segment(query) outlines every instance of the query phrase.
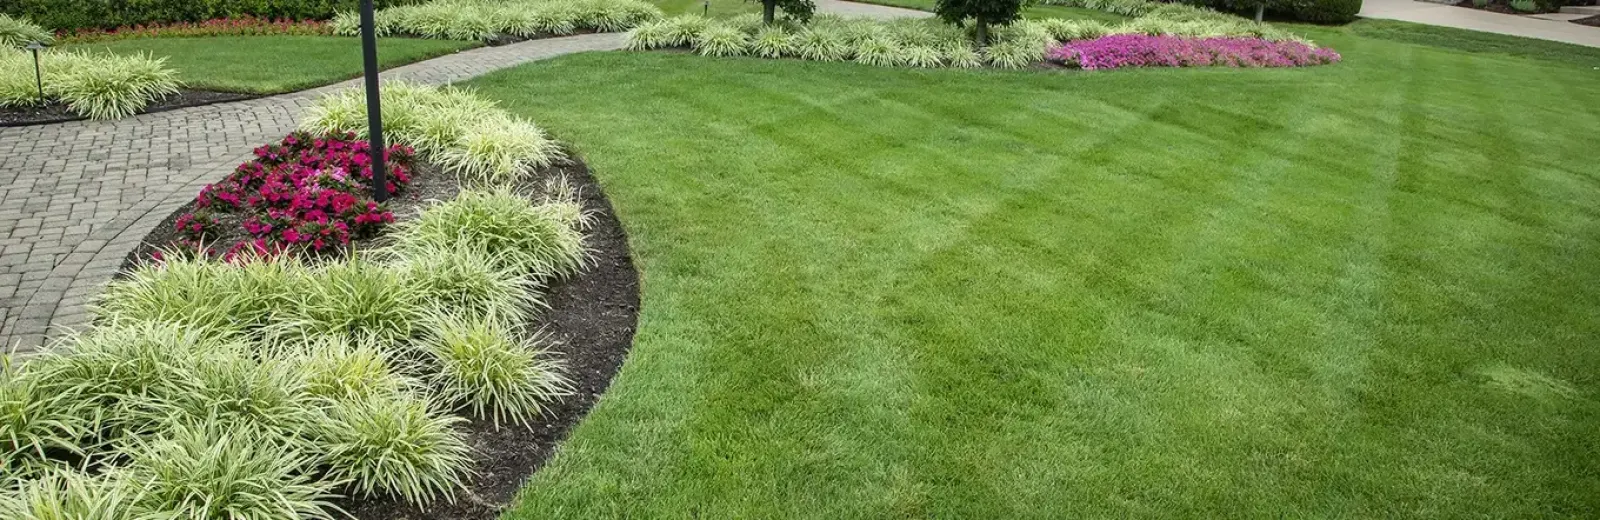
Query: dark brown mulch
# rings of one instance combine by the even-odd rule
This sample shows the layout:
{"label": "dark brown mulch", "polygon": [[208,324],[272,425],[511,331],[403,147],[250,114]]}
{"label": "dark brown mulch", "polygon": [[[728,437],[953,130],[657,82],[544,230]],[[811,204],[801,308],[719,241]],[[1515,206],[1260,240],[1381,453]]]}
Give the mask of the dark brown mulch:
{"label": "dark brown mulch", "polygon": [[[82,120],[87,118],[71,111],[64,103],[53,101],[42,106],[26,107],[0,107],[0,127],[26,126]],[[183,90],[178,93],[152,103],[139,113],[148,113],[233,101],[257,98],[257,95],[198,90]]]}
{"label": "dark brown mulch", "polygon": [[[626,234],[596,181],[581,161],[540,171],[539,179],[562,174],[579,190],[584,207],[597,216],[588,236],[593,251],[592,262],[581,274],[553,285],[546,296],[550,309],[529,319],[530,328],[543,331],[554,343],[551,349],[565,360],[569,377],[574,381],[575,394],[551,406],[551,414],[533,422],[531,427],[507,426],[497,430],[486,421],[474,420],[466,426],[469,444],[474,448],[474,476],[467,481],[468,489],[457,496],[454,503],[440,502],[421,509],[391,498],[343,499],[335,503],[360,520],[492,520],[511,502],[524,481],[547,461],[558,445],[595,404],[621,366],[632,345],[640,304],[639,278],[628,249]],[[421,164],[410,191],[390,201],[398,219],[412,218],[426,205],[424,201],[450,199],[461,189],[452,178]],[[177,237],[171,223],[188,209],[179,209],[145,239],[146,243],[164,244]],[[138,258],[146,258],[152,248],[147,246],[129,255],[125,270]],[[537,194],[543,183],[533,181],[517,187],[522,193]],[[381,238],[358,242],[357,249],[367,249],[381,245]]]}
{"label": "dark brown mulch", "polygon": [[1571,20],[1572,23],[1595,27],[1600,27],[1600,15],[1597,15],[1579,19]]}

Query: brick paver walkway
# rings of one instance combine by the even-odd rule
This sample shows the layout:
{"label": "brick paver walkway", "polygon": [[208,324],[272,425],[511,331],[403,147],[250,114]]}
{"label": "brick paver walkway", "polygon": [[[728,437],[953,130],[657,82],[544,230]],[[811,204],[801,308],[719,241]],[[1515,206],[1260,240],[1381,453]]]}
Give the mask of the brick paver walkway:
{"label": "brick paver walkway", "polygon": [[[0,128],[0,348],[16,346],[20,351],[29,351],[68,328],[82,327],[88,319],[86,306],[144,236],[171,213],[192,199],[201,187],[224,176],[257,146],[276,140],[294,129],[301,109],[327,91],[359,85],[352,81],[312,90],[245,101],[168,111],[103,122],[84,121],[33,127]],[[524,63],[572,53],[620,49],[624,42],[621,34],[596,34],[531,41],[498,47],[476,49],[388,70],[381,77],[437,84],[453,82]],[[926,16],[923,12],[829,0],[820,0],[819,11],[875,17]]]}

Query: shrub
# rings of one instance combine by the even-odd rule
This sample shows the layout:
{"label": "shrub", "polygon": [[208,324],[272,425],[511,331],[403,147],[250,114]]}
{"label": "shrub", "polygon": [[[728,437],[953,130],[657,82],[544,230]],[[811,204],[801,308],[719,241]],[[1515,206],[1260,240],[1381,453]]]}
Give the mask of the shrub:
{"label": "shrub", "polygon": [[[251,17],[274,20],[326,20],[337,12],[357,9],[357,0],[280,0],[268,2],[246,2],[222,0],[8,0],[3,8],[8,14],[24,16],[51,30],[104,29],[127,26],[144,26],[182,22],[196,23],[208,20]],[[377,9],[412,2],[416,0],[375,0]]]}
{"label": "shrub", "polygon": [[409,250],[402,258],[398,267],[409,286],[429,310],[436,312],[455,312],[509,322],[541,305],[538,285],[527,273],[516,269],[503,253],[492,254],[470,247],[424,247]]}
{"label": "shrub", "polygon": [[416,330],[417,320],[421,315],[422,304],[399,273],[380,264],[355,256],[345,261],[328,263],[313,270],[305,286],[300,288],[302,295],[286,313],[285,319],[273,324],[272,336],[280,338],[305,337],[321,335],[342,335],[389,344],[403,343],[411,338]]}
{"label": "shrub", "polygon": [[39,478],[23,482],[14,494],[0,493],[0,518],[11,520],[157,520],[164,517],[138,503],[141,497],[139,487],[116,475],[95,477],[68,470],[55,470]]}
{"label": "shrub", "polygon": [[50,32],[24,18],[15,18],[0,12],[0,48],[13,48],[22,47],[31,42],[39,42],[49,44],[54,40]]}
{"label": "shrub", "polygon": [[460,418],[434,413],[422,399],[403,393],[392,395],[377,394],[341,400],[327,409],[327,418],[318,436],[318,449],[321,454],[320,462],[328,467],[328,478],[349,483],[359,495],[389,494],[423,506],[441,495],[448,499],[453,491],[462,486],[462,479],[469,471],[469,449],[461,433],[456,428]]}
{"label": "shrub", "polygon": [[151,440],[138,440],[125,447],[130,464],[120,470],[128,480],[148,486],[140,502],[151,509],[171,513],[180,518],[226,518],[233,520],[332,519],[331,506],[332,489],[340,483],[337,479],[312,480],[308,475],[314,459],[286,447],[282,439],[244,429],[228,429],[215,425],[188,425],[179,423]]}
{"label": "shrub", "polygon": [[[385,83],[385,137],[391,142],[406,145],[468,180],[490,183],[509,182],[524,179],[533,169],[550,165],[565,158],[556,143],[534,124],[513,117],[494,104],[465,90],[449,87],[431,87],[402,82]],[[351,88],[319,98],[307,111],[300,125],[302,130],[317,133],[337,132],[364,135],[366,127],[366,108],[363,90]]]}
{"label": "shrub", "polygon": [[433,370],[428,379],[443,401],[470,410],[474,416],[491,418],[497,427],[504,420],[524,425],[545,412],[544,403],[571,394],[570,383],[561,373],[562,365],[551,359],[539,345],[541,340],[537,337],[521,340],[505,324],[482,318],[470,318],[455,314],[440,314],[430,320],[430,333],[421,343],[422,350],[427,353]]}
{"label": "shrub", "polygon": [[1362,0],[1290,0],[1282,7],[1274,9],[1269,5],[1269,11],[1275,15],[1286,17],[1293,20],[1324,23],[1346,23],[1356,20],[1358,15],[1362,8]]}
{"label": "shrub", "polygon": [[61,37],[62,43],[86,43],[144,38],[280,35],[332,35],[332,28],[328,23],[317,21],[297,21],[286,19],[274,20],[246,16],[232,19],[212,19],[197,23],[183,22],[118,27],[113,29],[88,29],[64,31]]}
{"label": "shrub", "polygon": [[702,31],[694,42],[694,46],[700,54],[710,56],[738,56],[746,53],[751,39],[743,32],[734,28],[720,25],[716,25]]}
{"label": "shrub", "polygon": [[1206,38],[1194,39],[1169,36],[1156,36],[1125,34],[1067,43],[1049,51],[1049,59],[1054,62],[1091,70],[1128,67],[1163,66],[1175,67],[1196,66],[1283,67],[1329,64],[1339,61],[1341,56],[1331,50],[1292,41],[1272,42],[1256,38]]}
{"label": "shrub", "polygon": [[587,225],[586,216],[575,201],[551,200],[537,204],[504,188],[491,190],[470,190],[462,192],[453,200],[432,206],[414,221],[408,222],[395,235],[396,251],[407,255],[422,249],[469,249],[484,252],[518,272],[531,274],[537,278],[547,278],[575,273],[586,262],[587,250],[581,229]]}
{"label": "shrub", "polygon": [[766,58],[780,58],[794,54],[795,49],[788,31],[780,27],[773,27],[760,30],[749,43],[750,54]]}

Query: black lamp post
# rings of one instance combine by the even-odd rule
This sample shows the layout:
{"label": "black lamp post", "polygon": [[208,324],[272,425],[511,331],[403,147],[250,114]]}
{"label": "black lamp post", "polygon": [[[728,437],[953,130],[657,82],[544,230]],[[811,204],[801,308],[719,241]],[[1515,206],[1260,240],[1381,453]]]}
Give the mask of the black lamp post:
{"label": "black lamp post", "polygon": [[360,10],[366,98],[369,127],[369,154],[372,166],[372,184],[374,200],[382,202],[389,198],[386,182],[387,173],[379,91],[379,76],[377,56],[373,0],[362,0]]}
{"label": "black lamp post", "polygon": [[38,91],[39,101],[42,105],[45,101],[45,96],[42,87],[42,72],[40,62],[39,51],[46,47],[42,42],[36,41],[31,41],[24,48],[31,51],[35,65],[36,79],[36,86]]}

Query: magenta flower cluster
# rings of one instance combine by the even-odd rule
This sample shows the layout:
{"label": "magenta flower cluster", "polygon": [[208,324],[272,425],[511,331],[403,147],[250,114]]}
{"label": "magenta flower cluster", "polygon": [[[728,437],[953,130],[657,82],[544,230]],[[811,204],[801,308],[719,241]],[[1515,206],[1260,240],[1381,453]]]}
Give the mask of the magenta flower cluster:
{"label": "magenta flower cluster", "polygon": [[1072,41],[1050,49],[1046,60],[1067,66],[1093,70],[1129,67],[1187,67],[1210,66],[1248,67],[1291,67],[1330,64],[1340,61],[1341,56],[1335,51],[1294,41],[1275,41],[1246,37],[1224,37],[1192,38],[1135,34],[1116,34],[1093,39]]}
{"label": "magenta flower cluster", "polygon": [[[198,240],[212,232],[215,222],[213,211],[243,214],[242,228],[255,239],[234,247],[252,248],[256,252],[302,249],[316,252],[347,244],[352,238],[371,234],[395,219],[389,209],[371,199],[372,162],[365,142],[350,134],[321,136],[295,132],[276,145],[261,146],[254,151],[255,159],[241,165],[223,181],[204,187],[196,199],[196,212],[180,216],[175,225],[189,240]],[[390,193],[399,193],[410,184],[414,153],[409,147],[394,146],[385,151],[389,173],[386,184]]]}

